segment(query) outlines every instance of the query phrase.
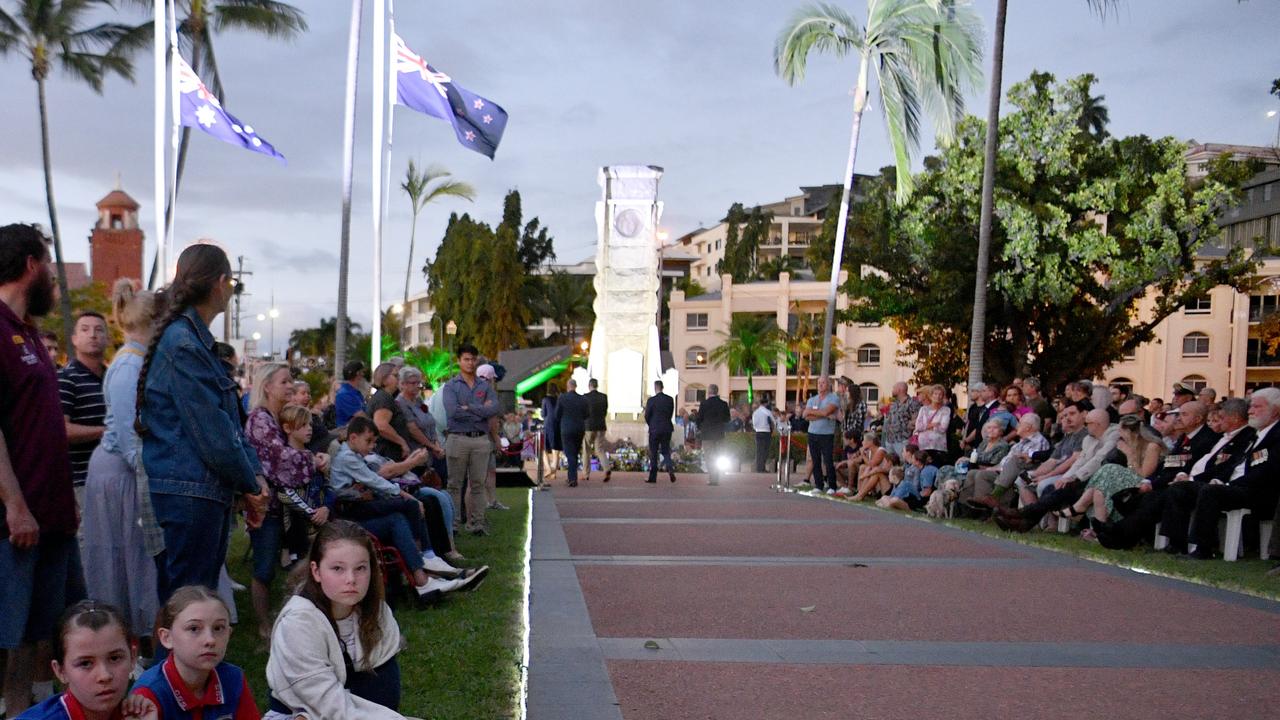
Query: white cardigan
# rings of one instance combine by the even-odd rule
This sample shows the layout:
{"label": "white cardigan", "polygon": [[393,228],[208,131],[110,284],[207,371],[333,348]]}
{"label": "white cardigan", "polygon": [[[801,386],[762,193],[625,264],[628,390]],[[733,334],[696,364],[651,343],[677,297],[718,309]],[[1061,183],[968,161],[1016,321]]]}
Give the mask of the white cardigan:
{"label": "white cardigan", "polygon": [[[404,716],[388,708],[353,695],[345,689],[346,672],[341,643],[324,614],[309,600],[295,595],[285,604],[274,625],[267,668],[267,680],[273,696],[295,711],[317,720],[404,720]],[[401,650],[401,635],[390,608],[384,603],[382,607],[382,637],[375,648],[361,648],[370,667],[377,667],[393,658]]]}

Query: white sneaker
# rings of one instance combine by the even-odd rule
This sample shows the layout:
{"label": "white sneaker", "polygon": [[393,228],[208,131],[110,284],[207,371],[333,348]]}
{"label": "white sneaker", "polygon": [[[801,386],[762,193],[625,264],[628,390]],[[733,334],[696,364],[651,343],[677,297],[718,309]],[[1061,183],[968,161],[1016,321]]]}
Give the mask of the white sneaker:
{"label": "white sneaker", "polygon": [[432,592],[448,593],[459,589],[465,582],[461,580],[445,580],[441,578],[430,576],[427,583],[415,588],[419,595],[425,595]]}
{"label": "white sneaker", "polygon": [[825,492],[826,495],[830,496],[834,496],[837,492],[833,489],[828,488]]}
{"label": "white sneaker", "polygon": [[434,555],[427,557],[424,553],[423,558],[424,567],[427,571],[452,576],[460,573],[459,569],[453,566],[438,556]]}

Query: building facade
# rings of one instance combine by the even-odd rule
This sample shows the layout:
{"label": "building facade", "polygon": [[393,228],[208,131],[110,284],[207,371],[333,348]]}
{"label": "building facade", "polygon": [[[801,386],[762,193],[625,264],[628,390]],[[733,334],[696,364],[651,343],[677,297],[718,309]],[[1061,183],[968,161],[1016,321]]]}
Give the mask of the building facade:
{"label": "building facade", "polygon": [[140,280],[143,276],[143,259],[144,237],[138,222],[139,203],[118,187],[97,202],[98,218],[89,238],[91,278],[93,282],[103,282],[109,289],[119,277]]}

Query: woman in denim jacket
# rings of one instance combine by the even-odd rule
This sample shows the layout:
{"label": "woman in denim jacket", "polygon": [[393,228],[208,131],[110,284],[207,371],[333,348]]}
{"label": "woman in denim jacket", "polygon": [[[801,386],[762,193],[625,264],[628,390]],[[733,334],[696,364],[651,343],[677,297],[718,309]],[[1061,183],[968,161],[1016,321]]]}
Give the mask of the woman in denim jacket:
{"label": "woman in denim jacket", "polygon": [[213,349],[214,341],[207,325],[224,310],[233,294],[230,263],[222,250],[211,244],[194,244],[179,255],[175,280],[162,293],[165,312],[147,349],[138,383],[137,428],[142,438],[142,461],[148,476],[153,507],[164,536],[165,552],[157,558],[160,602],[165,602],[172,591],[189,584],[216,588],[227,551],[232,502],[236,493],[266,495],[266,485],[256,453],[246,444],[240,422],[238,385],[229,377]]}

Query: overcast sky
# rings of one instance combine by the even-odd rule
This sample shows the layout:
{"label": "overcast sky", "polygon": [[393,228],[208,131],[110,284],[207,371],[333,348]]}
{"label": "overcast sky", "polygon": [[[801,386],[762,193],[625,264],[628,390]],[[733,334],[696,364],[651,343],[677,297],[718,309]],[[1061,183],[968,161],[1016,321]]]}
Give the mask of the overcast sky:
{"label": "overcast sky", "polygon": [[[479,190],[475,203],[451,200],[427,207],[419,219],[413,289],[426,286],[418,269],[437,246],[449,211],[465,211],[496,224],[506,190],[520,189],[527,218],[535,214],[552,230],[560,262],[576,262],[593,254],[597,169],[610,164],[652,164],[666,168],[659,190],[666,209],[662,224],[674,237],[716,221],[732,202],[774,202],[806,185],[838,182],[845,161],[856,60],[814,56],[804,83],[790,88],[772,71],[773,39],[799,2],[788,0],[682,0],[441,3],[400,0],[396,29],[418,53],[463,86],[504,106],[511,116],[495,162],[460,147],[447,123],[397,108],[392,176],[397,189],[409,157],[443,165]],[[282,314],[274,335],[280,348],[291,330],[335,313],[339,229],[343,90],[349,6],[335,0],[299,0],[311,29],[291,45],[237,32],[217,37],[217,53],[227,92],[223,104],[288,157],[288,165],[193,132],[177,221],[178,243],[208,236],[247,260],[253,297],[246,299],[245,335],[258,328],[253,315],[268,308],[272,289]],[[1277,119],[1264,117],[1280,103],[1266,91],[1280,72],[1280,0],[1127,0],[1118,14],[1103,21],[1089,14],[1084,0],[1012,0],[1005,49],[1005,87],[1037,69],[1063,76],[1096,73],[1116,135],[1138,134],[1246,144],[1274,143]],[[48,86],[55,189],[67,259],[86,260],[95,204],[122,175],[124,189],[141,203],[149,257],[154,247],[151,199],[151,61],[140,56],[134,85],[112,78],[101,96],[55,72]],[[22,58],[11,54],[0,66],[3,168],[0,172],[0,221],[48,222],[42,179],[36,87]],[[367,63],[361,69],[350,289],[350,315],[367,328],[371,314],[369,73]],[[410,217],[408,199],[395,189],[385,230],[384,299],[389,306],[403,291]],[[874,107],[864,120],[857,171],[870,173],[891,162],[883,125]],[[976,0],[986,26],[988,55],[995,0]],[[367,2],[362,61],[369,58],[371,2]],[[970,96],[970,111],[985,112],[984,87]],[[859,19],[866,13],[862,0],[840,2]]]}

